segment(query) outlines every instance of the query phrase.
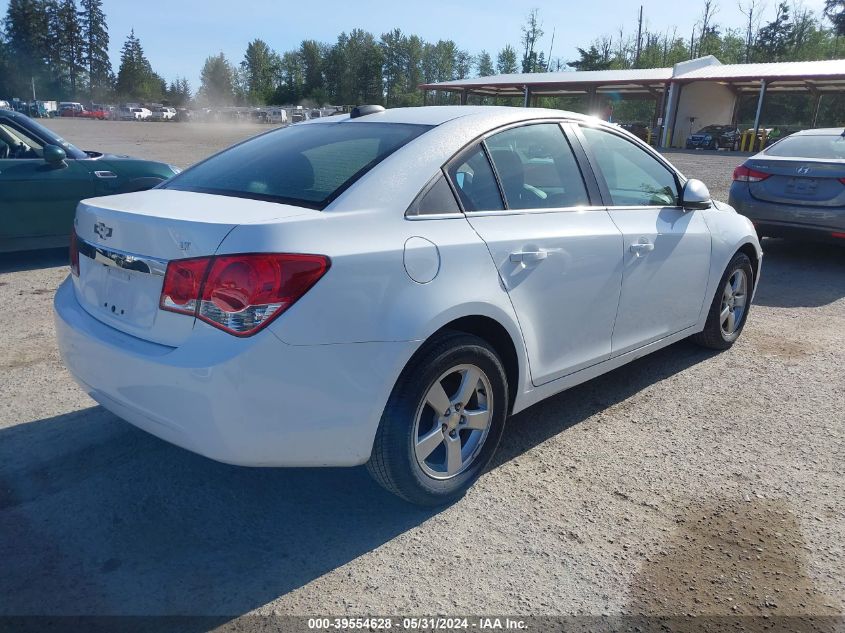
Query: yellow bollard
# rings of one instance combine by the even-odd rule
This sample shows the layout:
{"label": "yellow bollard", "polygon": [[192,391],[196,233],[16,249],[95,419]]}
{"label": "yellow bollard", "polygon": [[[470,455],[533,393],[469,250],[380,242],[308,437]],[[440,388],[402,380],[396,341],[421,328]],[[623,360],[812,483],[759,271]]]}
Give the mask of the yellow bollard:
{"label": "yellow bollard", "polygon": [[761,133],[760,142],[760,151],[761,151],[766,147],[767,137],[767,132],[764,128]]}
{"label": "yellow bollard", "polygon": [[647,144],[651,146],[652,144],[652,132],[650,128],[647,131],[647,138],[646,140]]}

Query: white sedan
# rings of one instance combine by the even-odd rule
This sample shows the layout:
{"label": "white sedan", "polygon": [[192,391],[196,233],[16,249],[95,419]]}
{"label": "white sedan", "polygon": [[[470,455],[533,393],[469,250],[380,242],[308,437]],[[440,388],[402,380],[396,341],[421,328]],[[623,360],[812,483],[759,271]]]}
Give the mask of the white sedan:
{"label": "white sedan", "polygon": [[172,443],[219,461],[250,466],[349,466],[365,464],[379,484],[413,503],[436,505],[456,499],[479,477],[497,448],[508,415],[686,337],[717,349],[728,349],[742,332],[760,272],[762,254],[752,223],[725,204],[714,202],[702,182],[686,179],[660,155],[621,129],[580,115],[553,110],[483,107],[435,107],[386,110],[364,105],[351,113],[266,133],[222,152],[149,191],[87,200],[78,205],[70,274],[54,298],[58,338],[63,360],[85,392],[116,415]]}

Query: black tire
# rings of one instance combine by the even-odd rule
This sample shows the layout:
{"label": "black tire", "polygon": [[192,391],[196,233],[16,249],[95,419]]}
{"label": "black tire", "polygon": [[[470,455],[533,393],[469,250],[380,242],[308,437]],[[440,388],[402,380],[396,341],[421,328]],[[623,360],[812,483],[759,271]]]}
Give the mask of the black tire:
{"label": "black tire", "polygon": [[[700,345],[711,349],[722,350],[729,349],[739,337],[747,320],[751,305],[750,299],[754,286],[753,271],[750,259],[743,253],[737,252],[728,265],[720,281],[710,307],[706,323],[703,331],[691,337],[693,341]],[[735,273],[740,270],[744,272],[747,280],[746,300],[743,312],[732,333],[726,334],[723,330],[721,316],[725,286]]]}
{"label": "black tire", "polygon": [[[417,352],[405,368],[396,383],[383,413],[367,468],[372,477],[384,488],[411,503],[423,506],[437,506],[447,504],[461,497],[482,473],[497,449],[505,424],[509,408],[507,379],[502,363],[491,346],[481,338],[461,332],[447,331],[428,342]],[[418,412],[425,411],[424,401],[429,391],[438,379],[452,368],[469,364],[481,370],[489,382],[492,394],[487,433],[472,461],[468,461],[466,469],[448,479],[438,479],[425,472],[416,458],[415,445],[417,438],[415,423]]]}
{"label": "black tire", "polygon": [[712,140],[708,145],[707,149],[712,150],[718,150],[719,146],[717,141],[716,140]]}

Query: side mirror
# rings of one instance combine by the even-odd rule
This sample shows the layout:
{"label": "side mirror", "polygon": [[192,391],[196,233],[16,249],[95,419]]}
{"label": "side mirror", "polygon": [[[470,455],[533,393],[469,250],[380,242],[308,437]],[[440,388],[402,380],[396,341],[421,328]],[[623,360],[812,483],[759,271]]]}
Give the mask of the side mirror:
{"label": "side mirror", "polygon": [[684,209],[689,210],[702,210],[712,208],[712,201],[711,196],[707,187],[702,181],[695,179],[689,179],[683,188],[681,204]]}
{"label": "side mirror", "polygon": [[46,145],[43,149],[43,157],[46,163],[52,166],[57,167],[65,164],[65,161],[67,157],[65,150],[59,146],[53,145]]}

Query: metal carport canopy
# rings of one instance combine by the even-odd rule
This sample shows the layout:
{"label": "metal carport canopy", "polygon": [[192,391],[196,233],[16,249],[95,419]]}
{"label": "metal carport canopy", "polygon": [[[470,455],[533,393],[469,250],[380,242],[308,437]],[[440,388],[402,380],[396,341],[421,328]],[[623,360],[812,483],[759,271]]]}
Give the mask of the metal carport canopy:
{"label": "metal carport canopy", "polygon": [[672,68],[658,68],[654,69],[639,69],[507,74],[418,85],[423,90],[455,91],[488,96],[522,96],[527,86],[532,95],[557,95],[611,92],[626,94],[653,94],[655,90],[663,90],[672,77]]}
{"label": "metal carport canopy", "polygon": [[770,90],[812,90],[837,91],[845,89],[845,59],[812,61],[741,64],[722,64],[713,56],[679,63],[673,68],[665,68],[506,74],[484,77],[420,84],[418,89],[466,93],[493,96],[522,96],[527,88],[531,95],[557,95],[595,93],[612,93],[637,95],[654,94],[655,90],[664,90],[669,83],[688,83],[696,81],[711,81],[730,85],[740,90],[757,91],[762,80],[766,80]]}

